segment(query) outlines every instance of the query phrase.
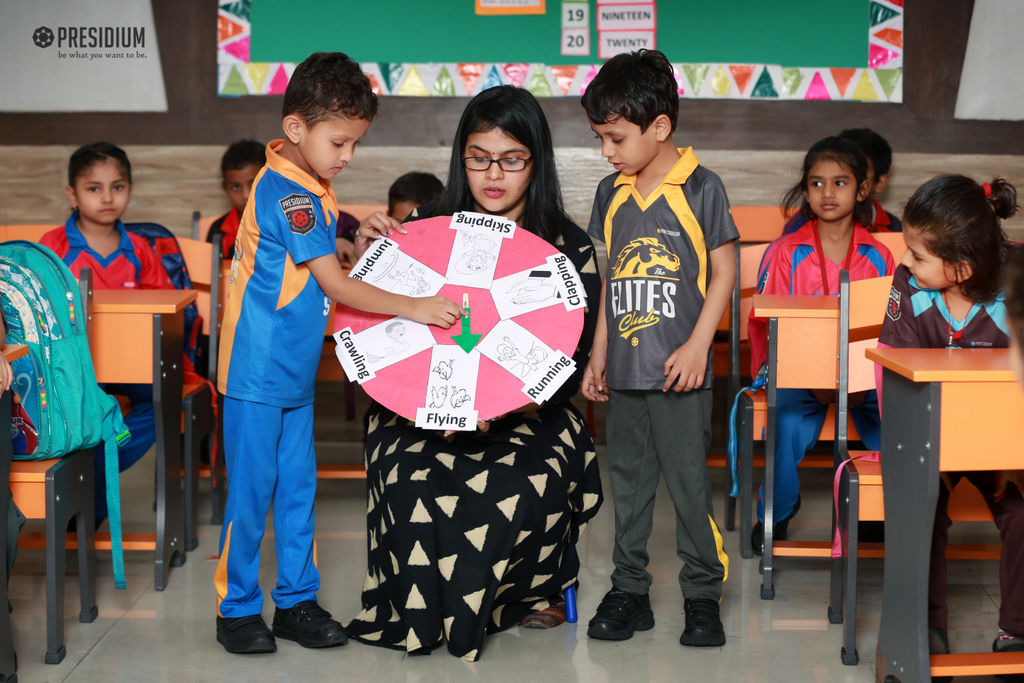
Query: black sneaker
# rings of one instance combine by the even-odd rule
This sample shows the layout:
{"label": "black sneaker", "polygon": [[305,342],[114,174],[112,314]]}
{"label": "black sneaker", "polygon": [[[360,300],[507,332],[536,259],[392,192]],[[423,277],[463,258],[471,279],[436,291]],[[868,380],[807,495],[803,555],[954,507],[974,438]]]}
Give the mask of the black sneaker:
{"label": "black sneaker", "polygon": [[[928,627],[928,642],[930,655],[946,655],[950,654],[950,650],[948,636],[944,630],[932,627]],[[932,683],[950,683],[952,680],[952,676],[932,676]]]}
{"label": "black sneaker", "polygon": [[699,597],[685,599],[684,603],[685,619],[685,628],[680,638],[680,643],[685,646],[700,647],[713,647],[722,646],[727,642],[723,626],[720,619],[719,602],[713,598]]}
{"label": "black sneaker", "polygon": [[333,620],[331,614],[319,606],[316,602],[311,600],[298,603],[291,608],[286,609],[276,608],[273,624],[273,634],[278,637],[296,642],[306,648],[322,648],[343,645],[348,639],[339,622]]}
{"label": "black sneaker", "polygon": [[[773,532],[773,541],[783,541],[788,540],[788,522],[799,512],[802,500],[798,494],[798,500],[789,517],[782,520],[778,520],[774,523]],[[754,553],[759,556],[763,555],[764,547],[764,526],[762,522],[757,522],[752,529],[751,538],[751,545]]]}
{"label": "black sneaker", "polygon": [[274,636],[267,627],[260,614],[242,617],[232,618],[217,617],[217,640],[229,653],[246,654],[271,653],[277,650]]}
{"label": "black sneaker", "polygon": [[609,640],[625,640],[631,638],[635,631],[645,631],[654,627],[655,622],[648,595],[623,591],[614,588],[604,596],[594,616],[589,623],[587,634],[590,638]]}

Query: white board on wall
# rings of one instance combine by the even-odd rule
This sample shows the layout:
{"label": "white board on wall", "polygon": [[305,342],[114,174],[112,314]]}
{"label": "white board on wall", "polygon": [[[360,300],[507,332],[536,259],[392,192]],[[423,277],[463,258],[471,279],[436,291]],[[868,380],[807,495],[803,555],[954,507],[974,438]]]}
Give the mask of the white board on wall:
{"label": "white board on wall", "polygon": [[1024,28],[1024,3],[1019,0],[975,0],[966,54],[961,76],[955,112],[956,119],[1024,120],[1024,43],[1021,39],[1021,33]]}
{"label": "white board on wall", "polygon": [[49,0],[45,1],[0,0],[0,111],[9,112],[166,112],[167,102],[152,8],[149,0]]}

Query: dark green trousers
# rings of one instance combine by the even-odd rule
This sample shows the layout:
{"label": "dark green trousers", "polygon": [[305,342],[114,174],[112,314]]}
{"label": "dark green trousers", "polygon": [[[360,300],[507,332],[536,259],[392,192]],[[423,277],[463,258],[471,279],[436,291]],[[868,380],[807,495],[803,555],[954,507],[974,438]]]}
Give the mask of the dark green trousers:
{"label": "dark green trousers", "polygon": [[615,512],[615,532],[613,584],[619,590],[647,594],[653,578],[646,568],[649,563],[647,543],[652,531],[655,496],[662,474],[675,507],[676,519],[676,552],[684,564],[678,576],[684,598],[701,597],[721,598],[723,582],[728,574],[728,558],[725,553],[721,535],[714,521],[711,487],[706,458],[711,439],[712,394],[710,388],[688,392],[634,391],[611,391],[607,416],[609,477]]}

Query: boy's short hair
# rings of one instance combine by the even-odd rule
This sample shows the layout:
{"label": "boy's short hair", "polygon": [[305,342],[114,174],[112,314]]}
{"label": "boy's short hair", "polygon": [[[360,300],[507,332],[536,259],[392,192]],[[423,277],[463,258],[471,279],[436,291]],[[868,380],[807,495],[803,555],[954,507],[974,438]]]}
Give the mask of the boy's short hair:
{"label": "boy's short hair", "polygon": [[232,143],[227,149],[222,157],[221,164],[222,175],[229,170],[240,170],[250,165],[260,168],[266,165],[266,153],[264,145],[251,139],[243,139]]}
{"label": "boy's short hair", "polygon": [[876,178],[889,173],[892,160],[892,151],[890,146],[882,136],[868,128],[845,129],[837,136],[850,141],[858,146],[871,162],[874,169]]}
{"label": "boy's short hair", "polygon": [[620,54],[607,61],[587,88],[582,98],[582,103],[591,122],[598,125],[612,122],[620,118],[639,126],[643,132],[663,113],[670,119],[673,133],[676,127],[679,101],[678,87],[673,68],[663,53],[651,50],[640,51]]}
{"label": "boy's short hair", "polygon": [[423,172],[409,172],[398,178],[391,186],[388,193],[388,201],[389,213],[394,209],[395,205],[401,202],[408,202],[423,206],[438,201],[444,191],[444,185],[434,174]]}
{"label": "boy's short hair", "polygon": [[308,128],[333,117],[370,120],[376,116],[378,108],[378,98],[373,92],[370,82],[357,63],[341,52],[322,53],[318,52],[312,54],[296,67],[286,88],[282,112],[282,118],[294,114],[302,118]]}

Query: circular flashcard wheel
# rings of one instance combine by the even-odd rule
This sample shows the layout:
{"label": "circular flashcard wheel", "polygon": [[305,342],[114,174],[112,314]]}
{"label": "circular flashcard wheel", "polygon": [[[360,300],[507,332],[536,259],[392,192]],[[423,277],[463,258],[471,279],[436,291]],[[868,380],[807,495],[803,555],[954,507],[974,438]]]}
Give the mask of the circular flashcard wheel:
{"label": "circular flashcard wheel", "polygon": [[422,325],[403,318],[369,313],[338,304],[336,319],[338,355],[350,379],[360,382],[367,393],[384,406],[419,423],[426,414],[434,420],[423,427],[472,429],[476,426],[446,422],[471,413],[478,419],[491,419],[527,404],[546,400],[576,369],[571,359],[583,329],[585,298],[580,279],[570,260],[546,241],[504,219],[469,212],[406,223],[407,234],[395,233],[374,243],[349,274],[382,289],[415,297],[442,295],[467,308],[471,314],[448,329]]}

